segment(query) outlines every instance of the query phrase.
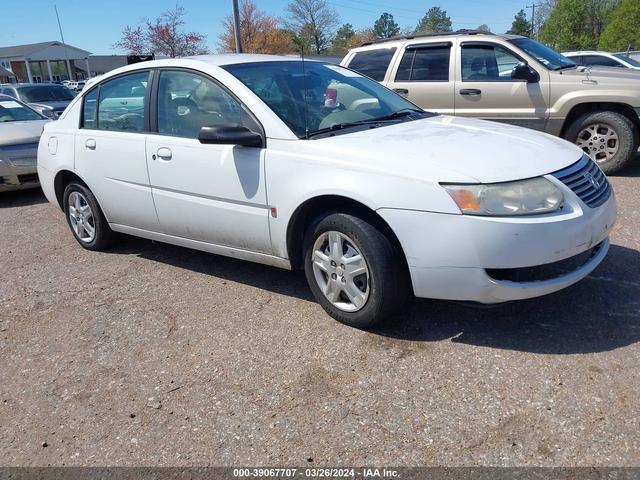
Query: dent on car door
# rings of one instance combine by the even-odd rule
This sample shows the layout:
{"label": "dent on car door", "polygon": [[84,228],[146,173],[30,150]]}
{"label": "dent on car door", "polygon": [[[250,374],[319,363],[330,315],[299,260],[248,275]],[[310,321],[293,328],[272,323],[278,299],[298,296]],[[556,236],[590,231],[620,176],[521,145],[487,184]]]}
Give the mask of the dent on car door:
{"label": "dent on car door", "polygon": [[454,87],[452,63],[452,42],[432,42],[428,43],[411,45],[406,48],[393,72],[390,80],[387,84],[388,87],[401,94],[417,105],[426,110],[447,114],[454,114]]}
{"label": "dent on car door", "polygon": [[196,73],[182,70],[163,70],[158,73],[157,91],[154,95],[157,108],[154,116],[157,134],[147,136],[147,162],[154,199],[162,231],[170,235],[226,246],[270,254],[269,216],[264,177],[265,149],[221,144],[203,144],[197,139],[202,127],[228,124],[245,125],[255,131],[261,129],[241,103],[214,80]]}
{"label": "dent on car door", "polygon": [[506,47],[488,42],[463,42],[460,47],[459,64],[455,88],[455,115],[474,117],[514,124],[539,130],[544,130],[548,113],[549,92],[548,73],[537,71],[541,79],[530,82],[512,78],[513,67],[525,62],[522,58]]}
{"label": "dent on car door", "polygon": [[143,71],[120,76],[101,84],[83,96],[82,120],[75,141],[75,164],[76,170],[96,196],[109,222],[148,230],[157,231],[158,223],[150,188],[145,155],[145,110],[148,106],[147,93],[150,71]]}

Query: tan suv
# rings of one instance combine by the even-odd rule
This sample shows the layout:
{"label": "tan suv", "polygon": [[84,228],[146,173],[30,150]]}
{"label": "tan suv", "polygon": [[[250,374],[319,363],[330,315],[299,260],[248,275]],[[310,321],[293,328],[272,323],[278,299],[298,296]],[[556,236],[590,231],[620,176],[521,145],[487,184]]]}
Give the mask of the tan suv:
{"label": "tan suv", "polygon": [[346,55],[341,64],[377,80],[425,109],[451,115],[475,117],[514,124],[550,133],[574,142],[593,158],[606,173],[615,173],[635,158],[640,140],[640,73],[619,69],[578,67],[569,59],[531,39],[517,36],[488,34],[474,31],[460,31],[449,34],[418,35],[373,42],[352,50]]}

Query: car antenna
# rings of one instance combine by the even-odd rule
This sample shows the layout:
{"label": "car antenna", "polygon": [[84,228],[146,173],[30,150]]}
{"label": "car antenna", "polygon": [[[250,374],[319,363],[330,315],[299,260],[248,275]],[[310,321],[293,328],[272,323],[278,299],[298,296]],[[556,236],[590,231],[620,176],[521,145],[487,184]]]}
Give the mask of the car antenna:
{"label": "car antenna", "polygon": [[304,106],[305,112],[304,110],[305,124],[305,139],[309,139],[308,114],[308,110],[307,87],[307,81],[305,67],[304,44],[301,42],[300,46],[302,66],[303,84]]}

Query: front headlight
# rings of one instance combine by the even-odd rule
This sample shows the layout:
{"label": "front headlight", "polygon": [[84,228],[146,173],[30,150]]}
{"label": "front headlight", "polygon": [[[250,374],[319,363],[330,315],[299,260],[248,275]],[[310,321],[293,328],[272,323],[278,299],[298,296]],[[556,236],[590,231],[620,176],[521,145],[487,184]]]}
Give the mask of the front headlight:
{"label": "front headlight", "polygon": [[456,185],[446,184],[442,185],[447,191],[464,214],[492,216],[506,216],[539,214],[553,212],[561,208],[563,201],[563,194],[552,182],[542,177],[525,180],[510,182],[490,184]]}

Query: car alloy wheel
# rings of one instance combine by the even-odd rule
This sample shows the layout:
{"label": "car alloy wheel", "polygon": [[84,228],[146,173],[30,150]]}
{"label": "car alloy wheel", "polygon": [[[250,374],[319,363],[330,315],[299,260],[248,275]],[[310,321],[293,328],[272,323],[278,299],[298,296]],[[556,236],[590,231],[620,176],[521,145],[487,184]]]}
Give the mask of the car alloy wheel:
{"label": "car alloy wheel", "polygon": [[360,310],[366,305],[370,290],[370,277],[367,262],[353,240],[343,233],[335,231],[327,231],[320,235],[314,243],[312,260],[314,277],[320,290],[329,301],[337,308],[346,312],[355,312]]}
{"label": "car alloy wheel", "polygon": [[78,191],[74,191],[69,194],[68,201],[68,213],[71,226],[77,238],[84,243],[90,243],[95,239],[96,229],[94,216],[86,197]]}
{"label": "car alloy wheel", "polygon": [[605,162],[612,159],[617,153],[619,149],[619,140],[617,132],[606,124],[592,124],[581,130],[576,139],[576,145],[582,149],[586,153],[596,162]]}

